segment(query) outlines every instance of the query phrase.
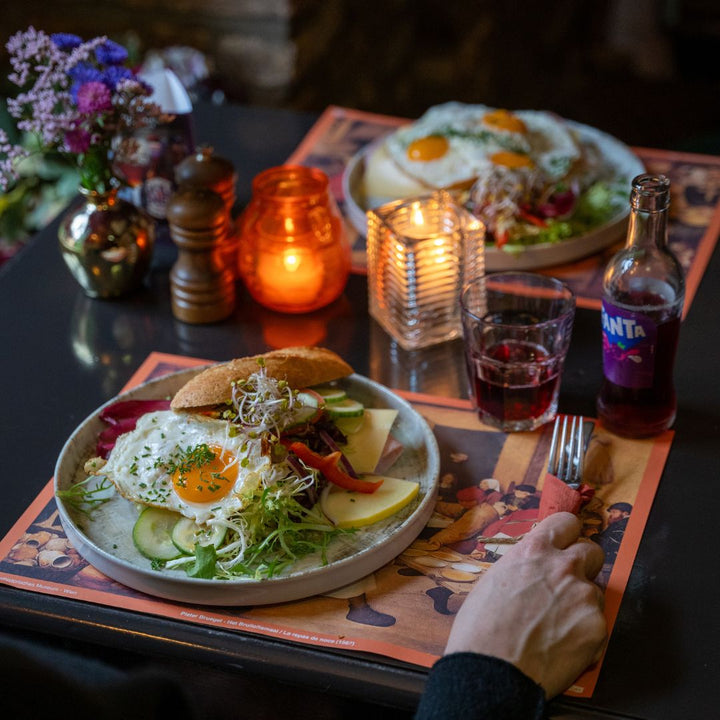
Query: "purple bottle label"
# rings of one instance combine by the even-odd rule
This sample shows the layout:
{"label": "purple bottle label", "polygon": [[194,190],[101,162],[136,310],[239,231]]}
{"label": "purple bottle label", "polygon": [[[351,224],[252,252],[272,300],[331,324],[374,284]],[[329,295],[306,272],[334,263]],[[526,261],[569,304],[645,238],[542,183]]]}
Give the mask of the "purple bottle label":
{"label": "purple bottle label", "polygon": [[623,309],[603,300],[602,305],[603,351],[603,365],[605,377],[612,382],[622,387],[639,389],[651,387],[653,383],[657,332],[657,326],[651,319],[640,313]]}

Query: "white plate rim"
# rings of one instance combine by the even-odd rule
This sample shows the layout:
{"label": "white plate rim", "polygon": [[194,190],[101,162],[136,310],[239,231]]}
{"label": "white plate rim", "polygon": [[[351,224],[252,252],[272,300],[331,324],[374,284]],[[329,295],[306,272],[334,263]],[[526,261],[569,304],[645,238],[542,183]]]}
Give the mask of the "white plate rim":
{"label": "white plate rim", "polygon": [[[529,246],[519,253],[509,253],[494,247],[485,247],[485,269],[489,272],[512,270],[534,270],[573,262],[596,253],[621,239],[626,231],[629,215],[629,206],[606,223],[581,236],[574,237],[559,243],[551,243]],[[612,156],[619,175],[628,178],[628,199],[630,191],[630,179],[646,171],[643,163],[626,144],[602,130],[570,120],[564,120],[584,140],[593,142],[600,146],[605,156]],[[390,133],[386,133],[361,149],[350,158],[343,171],[341,182],[346,214],[351,224],[362,237],[367,236],[367,219],[365,210],[357,199],[355,189],[362,178],[366,156]]]}
{"label": "white plate rim", "polygon": [[[61,499],[55,498],[62,524],[66,534],[79,554],[92,565],[110,578],[140,592],[178,602],[230,606],[271,604],[291,601],[329,592],[362,579],[394,559],[419,535],[432,514],[437,494],[440,462],[437,441],[427,421],[405,400],[384,386],[366,377],[354,374],[340,382],[360,394],[368,394],[379,402],[378,407],[391,407],[399,409],[398,422],[404,432],[411,431],[416,434],[426,462],[422,478],[413,476],[421,482],[421,498],[410,515],[378,543],[363,549],[358,553],[300,575],[291,575],[263,580],[240,579],[236,581],[205,580],[155,571],[136,565],[114,556],[108,549],[99,546],[82,531]],[[168,396],[203,368],[190,368],[151,380],[106,402],[81,422],[65,443],[57,460],[54,479],[54,491],[64,488],[75,476],[94,444],[98,431],[104,426],[98,415],[104,408],[120,400],[137,399],[155,399]]]}

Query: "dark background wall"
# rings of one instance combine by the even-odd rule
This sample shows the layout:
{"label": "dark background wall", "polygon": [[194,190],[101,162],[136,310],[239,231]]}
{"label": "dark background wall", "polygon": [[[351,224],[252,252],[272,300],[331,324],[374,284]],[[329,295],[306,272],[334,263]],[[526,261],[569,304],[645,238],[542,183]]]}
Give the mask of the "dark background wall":
{"label": "dark background wall", "polygon": [[73,32],[88,37],[104,33],[132,46],[140,59],[148,51],[174,45],[192,46],[206,55],[213,69],[209,85],[230,100],[318,111],[331,103],[414,118],[432,104],[452,99],[512,108],[547,109],[603,129],[632,144],[720,152],[720,4],[715,0],[545,0],[499,2],[492,0],[29,0],[4,4],[0,17],[0,36],[4,39],[31,24],[49,32]]}

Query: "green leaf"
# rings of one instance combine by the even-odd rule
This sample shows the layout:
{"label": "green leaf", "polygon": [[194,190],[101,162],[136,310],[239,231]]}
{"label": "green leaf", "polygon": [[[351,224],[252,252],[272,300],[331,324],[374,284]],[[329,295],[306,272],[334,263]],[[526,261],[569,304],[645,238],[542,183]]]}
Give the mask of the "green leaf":
{"label": "green leaf", "polygon": [[211,579],[215,577],[215,569],[217,556],[215,548],[212,544],[206,545],[195,543],[195,561],[193,565],[187,569],[187,575],[191,577],[206,579]]}

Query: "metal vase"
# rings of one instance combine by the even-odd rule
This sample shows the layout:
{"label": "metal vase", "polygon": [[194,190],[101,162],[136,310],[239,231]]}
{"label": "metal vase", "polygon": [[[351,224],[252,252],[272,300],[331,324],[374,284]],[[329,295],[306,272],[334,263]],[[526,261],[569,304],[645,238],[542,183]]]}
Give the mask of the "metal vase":
{"label": "metal vase", "polygon": [[60,249],[63,257],[72,274],[89,297],[106,299],[120,297],[137,289],[142,283],[150,267],[155,236],[155,223],[146,213],[131,203],[119,197],[117,188],[104,192],[98,192],[81,188],[81,198],[67,212],[62,219],[58,233]]}

